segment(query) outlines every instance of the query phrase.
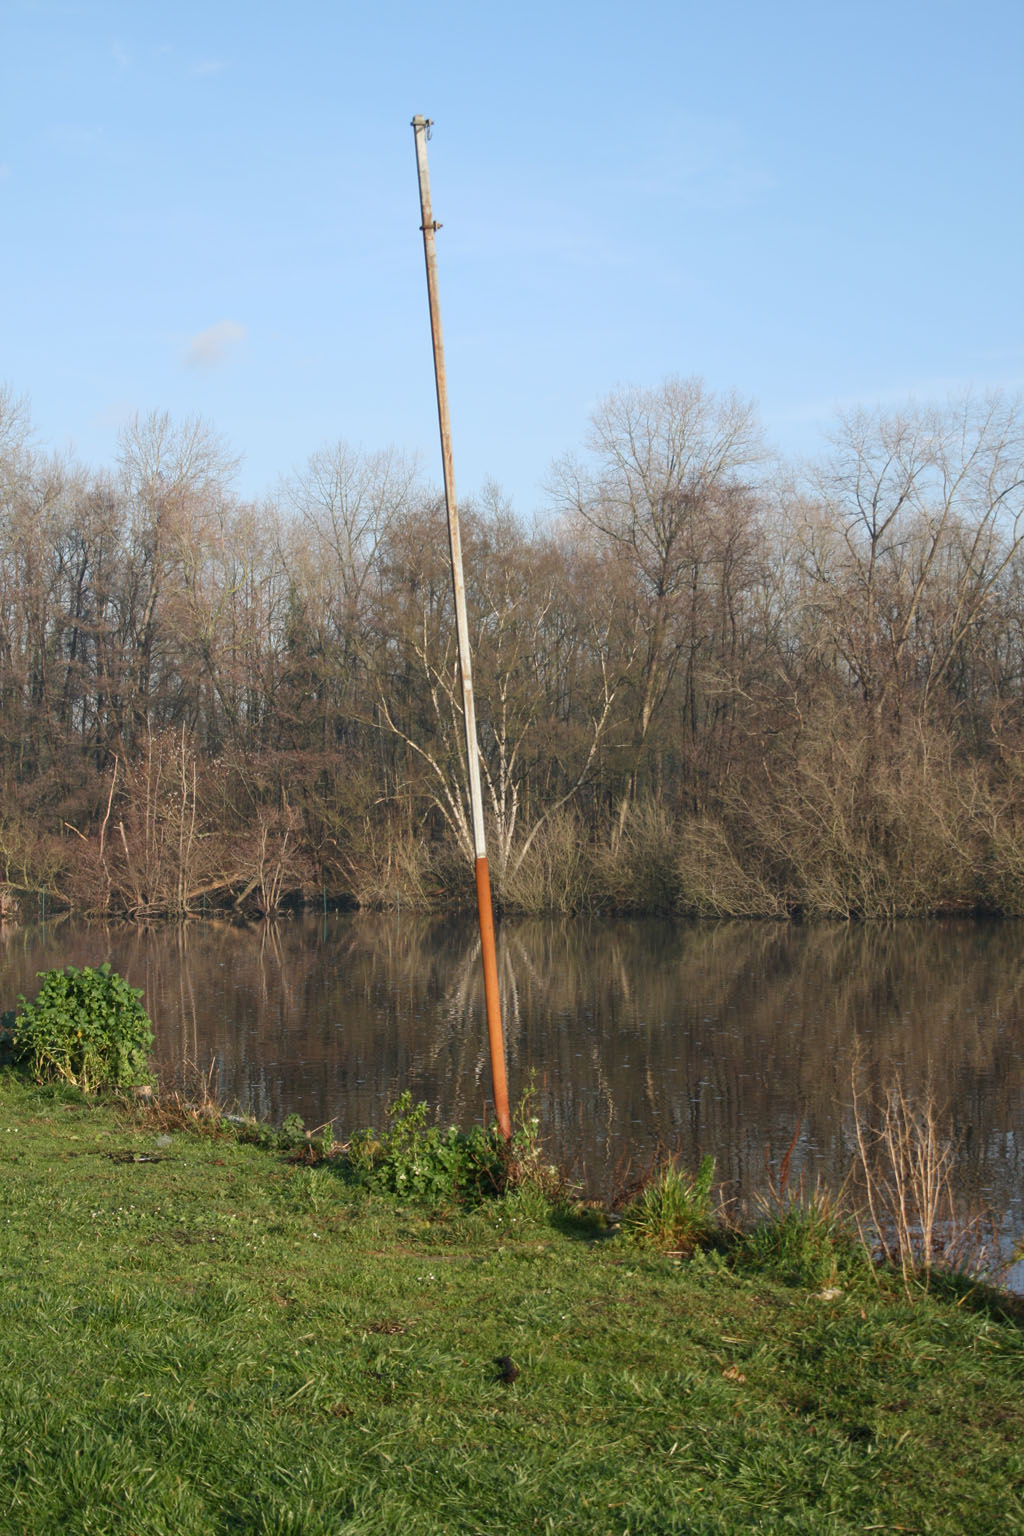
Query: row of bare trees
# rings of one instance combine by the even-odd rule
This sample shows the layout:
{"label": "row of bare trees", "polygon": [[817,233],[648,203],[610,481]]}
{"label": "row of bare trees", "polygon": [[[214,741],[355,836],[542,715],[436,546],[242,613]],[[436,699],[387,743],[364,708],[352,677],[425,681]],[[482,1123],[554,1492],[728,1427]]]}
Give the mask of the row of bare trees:
{"label": "row of bare trees", "polygon": [[[554,466],[548,517],[528,527],[492,486],[462,516],[489,833],[497,892],[506,907],[660,909],[698,913],[881,913],[1024,908],[1024,706],[1024,434],[1019,403],[1000,396],[851,416],[838,422],[828,455],[799,471],[770,456],[752,405],[679,378],[650,390],[619,390],[596,409],[583,450]],[[471,847],[443,506],[402,454],[325,447],[261,504],[232,493],[233,457],[205,424],[154,415],[128,425],[114,467],[93,473],[39,451],[24,408],[8,390],[0,396],[0,869],[7,890],[140,915],[231,904],[269,912],[296,898],[435,904],[461,895]]]}

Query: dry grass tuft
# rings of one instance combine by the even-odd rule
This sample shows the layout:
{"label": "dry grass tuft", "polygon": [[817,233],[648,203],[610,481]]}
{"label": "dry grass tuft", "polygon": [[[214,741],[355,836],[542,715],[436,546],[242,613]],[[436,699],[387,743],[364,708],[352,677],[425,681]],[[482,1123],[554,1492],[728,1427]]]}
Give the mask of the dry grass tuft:
{"label": "dry grass tuft", "polygon": [[926,1284],[936,1269],[980,1275],[990,1254],[983,1238],[984,1217],[966,1213],[956,1198],[954,1184],[957,1144],[941,1130],[939,1109],[930,1093],[917,1103],[908,1097],[898,1075],[874,1103],[867,1101],[854,1072],[853,1103],[856,1152],[854,1173],[867,1209],[858,1219],[862,1239],[877,1260],[901,1274],[908,1297],[914,1285]]}
{"label": "dry grass tuft", "polygon": [[186,1064],[176,1085],[160,1087],[156,1092],[133,1095],[130,1101],[131,1114],[136,1123],[161,1133],[185,1130],[208,1136],[219,1136],[225,1134],[223,1122],[228,1113],[218,1096],[216,1088],[216,1059],[205,1072],[191,1063]]}

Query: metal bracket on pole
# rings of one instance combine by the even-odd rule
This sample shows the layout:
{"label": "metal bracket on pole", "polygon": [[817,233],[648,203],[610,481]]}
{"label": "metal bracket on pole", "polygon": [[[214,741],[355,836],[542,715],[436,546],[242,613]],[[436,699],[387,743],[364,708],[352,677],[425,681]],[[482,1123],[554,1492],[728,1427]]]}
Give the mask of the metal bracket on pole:
{"label": "metal bracket on pole", "polygon": [[507,1142],[512,1137],[498,983],[492,900],[486,850],[478,740],[475,718],[467,610],[455,486],[434,235],[441,226],[432,217],[426,147],[432,122],[424,116],[415,116],[412,121],[415,137],[423,238],[427,280],[445,496],[447,514],[463,704],[475,857],[475,868],[495,1112],[500,1132]]}

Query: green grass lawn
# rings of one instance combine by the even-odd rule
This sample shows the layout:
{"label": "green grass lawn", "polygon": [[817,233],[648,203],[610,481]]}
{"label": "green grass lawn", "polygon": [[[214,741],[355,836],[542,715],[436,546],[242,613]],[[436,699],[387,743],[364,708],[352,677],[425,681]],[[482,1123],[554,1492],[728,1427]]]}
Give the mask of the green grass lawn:
{"label": "green grass lawn", "polygon": [[81,1533],[472,1533],[866,1532],[1024,1532],[1024,1336],[1020,1320],[983,1294],[905,1296],[860,1270],[834,1295],[783,1285],[717,1252],[668,1259],[514,1197],[446,1212],[367,1193],[331,1163],[309,1168],[228,1137],[160,1136],[116,1108],[0,1074],[0,1531]]}

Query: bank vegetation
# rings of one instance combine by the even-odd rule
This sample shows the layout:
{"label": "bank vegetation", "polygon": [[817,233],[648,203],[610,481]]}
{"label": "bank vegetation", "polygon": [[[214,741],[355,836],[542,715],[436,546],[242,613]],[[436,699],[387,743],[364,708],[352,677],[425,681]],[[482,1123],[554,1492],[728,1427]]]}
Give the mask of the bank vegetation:
{"label": "bank vegetation", "polygon": [[[596,408],[586,442],[552,469],[547,515],[527,524],[492,486],[461,511],[492,870],[498,904],[515,911],[657,911],[716,916],[865,916],[1024,911],[1024,521],[1024,437],[1019,402],[998,396],[854,413],[837,422],[829,452],[812,466],[784,466],[769,452],[752,405],[675,378],[653,389],[620,389]],[[231,453],[206,424],[154,414],[127,425],[114,466],[88,470],[39,449],[24,406],[9,390],[0,397],[0,878],[5,904],[34,912],[39,901],[137,918],[227,908],[268,914],[303,901],[431,908],[465,899],[471,842],[443,502],[401,453],[325,446],[263,502],[235,496]]]}

